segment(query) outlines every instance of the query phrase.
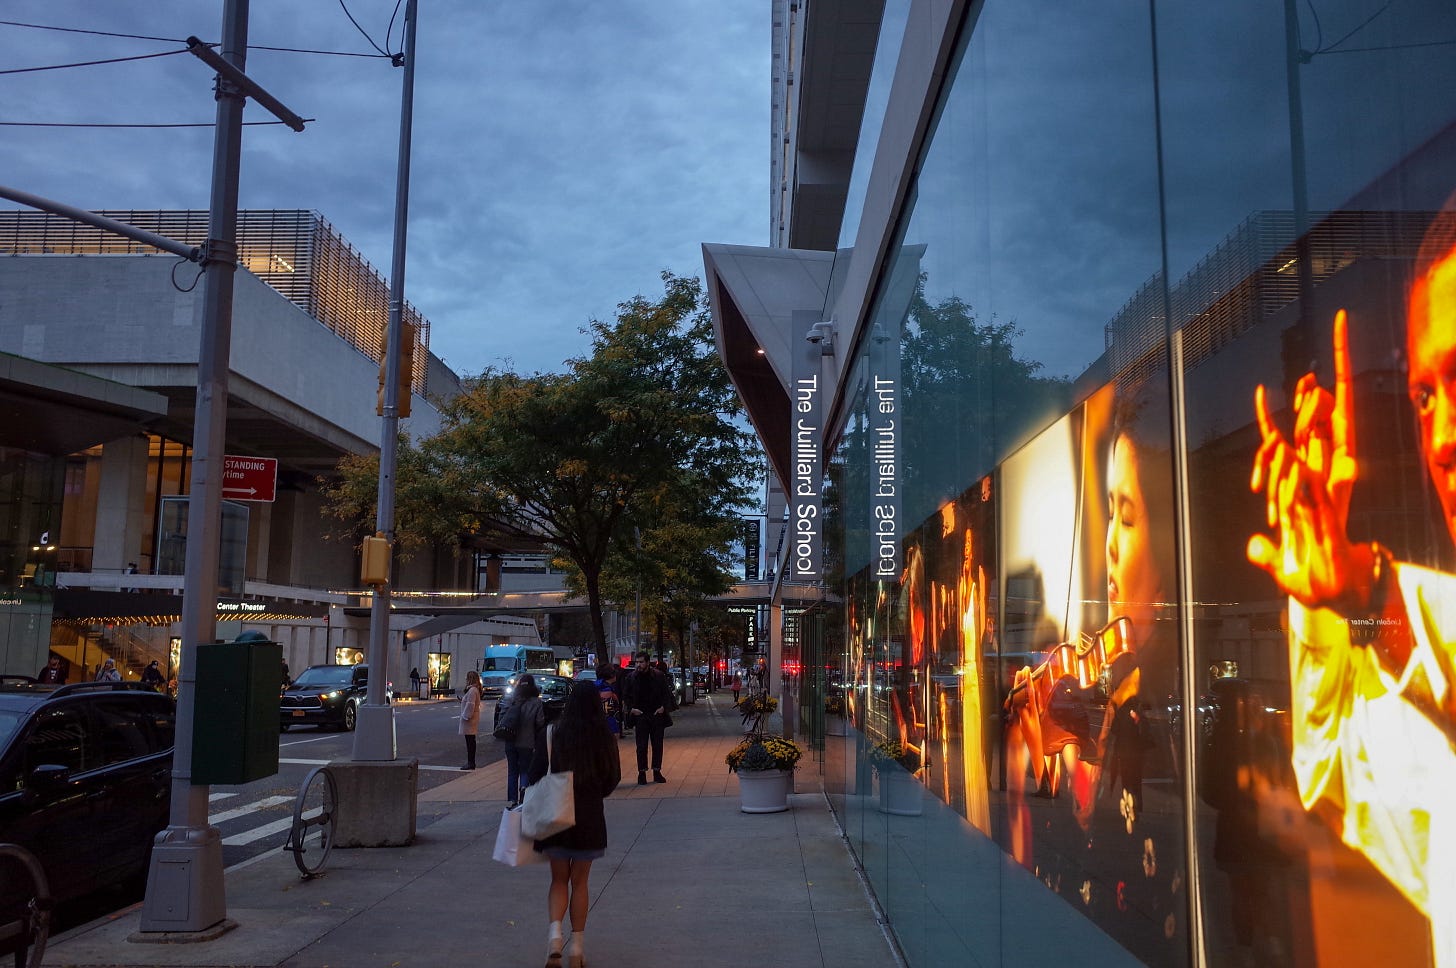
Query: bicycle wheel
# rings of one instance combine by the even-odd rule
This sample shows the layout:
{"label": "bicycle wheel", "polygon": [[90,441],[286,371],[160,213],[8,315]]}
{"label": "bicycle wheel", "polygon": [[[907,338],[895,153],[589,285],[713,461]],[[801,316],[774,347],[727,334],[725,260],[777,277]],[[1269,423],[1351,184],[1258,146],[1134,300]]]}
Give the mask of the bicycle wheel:
{"label": "bicycle wheel", "polygon": [[334,842],[337,793],[335,781],[327,767],[320,766],[311,771],[305,779],[298,793],[289,839],[284,848],[293,852],[296,866],[306,878],[316,876],[323,868]]}
{"label": "bicycle wheel", "polygon": [[[0,923],[0,938],[16,946],[14,955],[17,968],[38,968],[43,960],[49,932],[49,924],[53,903],[46,876],[38,861],[32,853],[19,845],[0,843],[0,866],[7,882],[30,885],[21,894],[30,896],[19,916],[19,920],[12,923]],[[17,878],[14,868],[19,868],[21,876]]]}

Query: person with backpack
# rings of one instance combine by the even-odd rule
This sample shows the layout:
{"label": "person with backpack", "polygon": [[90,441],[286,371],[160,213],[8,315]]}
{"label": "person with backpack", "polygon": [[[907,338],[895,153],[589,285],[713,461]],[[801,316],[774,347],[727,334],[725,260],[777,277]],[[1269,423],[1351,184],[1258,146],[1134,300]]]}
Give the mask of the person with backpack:
{"label": "person with backpack", "polygon": [[544,753],[545,712],[538,687],[532,674],[523,674],[516,682],[512,691],[512,701],[503,713],[494,735],[503,742],[507,767],[507,791],[509,803],[518,804],[523,797],[536,751],[540,748]]}
{"label": "person with backpack", "polygon": [[595,683],[603,704],[603,709],[609,729],[617,739],[622,739],[621,701],[618,689],[619,684],[617,666],[610,663],[602,663],[597,666]]}
{"label": "person with backpack", "polygon": [[461,701],[459,732],[464,737],[467,754],[467,762],[460,769],[464,771],[476,770],[477,735],[482,703],[482,695],[478,671],[470,670],[466,676],[466,689]]}

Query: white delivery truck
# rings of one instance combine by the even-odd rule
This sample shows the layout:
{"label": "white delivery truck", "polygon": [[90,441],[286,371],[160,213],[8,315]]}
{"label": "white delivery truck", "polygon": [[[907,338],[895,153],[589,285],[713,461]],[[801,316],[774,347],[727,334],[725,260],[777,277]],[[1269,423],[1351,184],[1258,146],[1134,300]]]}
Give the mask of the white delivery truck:
{"label": "white delivery truck", "polygon": [[484,696],[498,698],[513,685],[516,678],[525,673],[555,674],[557,668],[553,650],[548,646],[507,644],[486,646],[479,671]]}

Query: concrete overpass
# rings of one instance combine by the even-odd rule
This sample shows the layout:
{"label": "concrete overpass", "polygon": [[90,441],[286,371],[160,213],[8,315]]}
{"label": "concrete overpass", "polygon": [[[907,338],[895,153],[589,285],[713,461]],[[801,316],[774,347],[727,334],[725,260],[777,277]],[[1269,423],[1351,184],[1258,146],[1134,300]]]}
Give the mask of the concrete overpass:
{"label": "concrete overpass", "polygon": [[[391,596],[391,613],[396,614],[426,616],[431,618],[405,631],[406,641],[414,641],[451,631],[480,619],[503,614],[523,615],[584,611],[588,606],[583,598],[570,598],[566,591],[536,591],[480,594],[461,601],[462,596],[434,593],[393,592]],[[782,605],[805,607],[825,600],[825,589],[815,584],[784,582],[778,586],[779,598],[774,599],[775,583],[771,580],[753,582],[740,582],[721,595],[710,597],[709,603],[730,606]],[[345,614],[366,618],[370,613],[370,604],[366,595],[359,605],[344,608]]]}

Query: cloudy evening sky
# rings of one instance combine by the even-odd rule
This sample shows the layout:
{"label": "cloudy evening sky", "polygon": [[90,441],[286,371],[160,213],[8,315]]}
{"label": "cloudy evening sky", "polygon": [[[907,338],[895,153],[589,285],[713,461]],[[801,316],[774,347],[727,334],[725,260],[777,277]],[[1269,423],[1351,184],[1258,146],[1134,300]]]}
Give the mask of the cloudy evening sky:
{"label": "cloudy evening sky", "polygon": [[[461,374],[506,364],[520,371],[555,370],[587,347],[580,328],[635,294],[658,295],[662,269],[701,277],[701,242],[766,243],[768,218],[769,4],[758,0],[616,0],[608,4],[569,0],[543,5],[420,0],[406,296],[432,323],[432,349]],[[0,183],[87,209],[207,209],[213,137],[210,128],[41,127],[15,124],[209,124],[213,121],[212,72],[188,53],[56,70],[22,70],[183,50],[188,35],[215,42],[221,34],[222,0],[8,0],[0,19]],[[390,66],[348,16],[382,49],[401,50],[403,2],[364,0],[335,0],[252,0],[247,72],[297,114],[314,120],[301,135],[278,124],[245,128],[240,208],[316,210],[386,276],[391,257],[402,70]],[[268,51],[261,47],[369,54],[373,57]],[[245,122],[272,120],[250,102]]]}

